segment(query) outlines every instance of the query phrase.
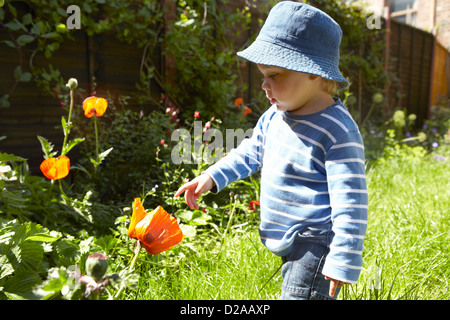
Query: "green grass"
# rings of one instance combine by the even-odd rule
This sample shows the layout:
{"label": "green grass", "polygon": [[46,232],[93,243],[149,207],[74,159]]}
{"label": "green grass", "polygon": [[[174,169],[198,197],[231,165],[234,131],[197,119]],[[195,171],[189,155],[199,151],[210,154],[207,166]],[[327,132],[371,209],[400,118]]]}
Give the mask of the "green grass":
{"label": "green grass", "polygon": [[[367,174],[369,193],[369,221],[364,250],[364,265],[358,284],[344,287],[338,299],[348,300],[363,299],[422,299],[426,300],[449,299],[449,281],[450,275],[449,252],[450,187],[449,162],[438,162],[427,156],[427,159],[393,160],[371,167]],[[141,254],[138,264],[139,283],[137,289],[128,291],[126,299],[278,299],[282,282],[280,272],[271,277],[281,264],[280,259],[269,252],[259,241],[256,225],[240,228],[231,228],[222,246],[217,234],[200,233],[194,240],[186,239],[185,245],[176,247],[152,261],[147,255]]]}
{"label": "green grass", "polygon": [[364,250],[364,268],[359,283],[344,290],[342,299],[421,299],[425,300],[450,299],[449,284],[450,273],[449,252],[450,186],[449,163],[436,161],[427,156],[425,160],[415,159],[407,161],[391,161],[371,168],[368,173],[369,203],[369,221]]}
{"label": "green grass", "polygon": [[[226,239],[222,247],[217,243],[206,240],[204,246],[196,245],[197,250],[190,250],[188,255],[182,254],[182,258],[172,264],[153,262],[141,262],[139,273],[141,277],[137,290],[131,291],[127,299],[156,299],[191,300],[204,299],[208,300],[215,299],[221,300],[238,299],[244,300],[249,299],[278,299],[281,277],[279,271],[271,280],[271,277],[281,264],[281,259],[275,256],[266,249],[259,240],[256,228],[244,228],[233,232]],[[180,251],[186,252],[186,249],[174,248],[172,253],[178,256]]]}

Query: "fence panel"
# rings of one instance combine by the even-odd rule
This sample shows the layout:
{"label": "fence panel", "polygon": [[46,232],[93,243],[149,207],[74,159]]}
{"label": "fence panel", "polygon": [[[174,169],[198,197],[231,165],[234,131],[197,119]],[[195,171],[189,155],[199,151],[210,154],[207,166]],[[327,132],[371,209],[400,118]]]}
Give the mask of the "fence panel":
{"label": "fence panel", "polygon": [[390,28],[389,67],[396,79],[390,83],[388,97],[390,110],[397,108],[405,108],[408,113],[413,113],[417,115],[417,125],[421,126],[424,120],[428,115],[432,69],[434,38],[432,34],[391,19]]}

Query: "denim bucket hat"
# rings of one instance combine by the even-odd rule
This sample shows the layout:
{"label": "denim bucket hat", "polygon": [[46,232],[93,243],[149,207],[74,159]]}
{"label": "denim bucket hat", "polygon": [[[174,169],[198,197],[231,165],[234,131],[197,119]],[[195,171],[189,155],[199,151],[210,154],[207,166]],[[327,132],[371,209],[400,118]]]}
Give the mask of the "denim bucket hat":
{"label": "denim bucket hat", "polygon": [[339,48],[342,36],[342,31],[340,27],[331,17],[320,10],[307,4],[290,1],[283,1],[276,4],[269,13],[268,17],[255,41],[246,49],[237,53],[237,55],[254,63],[280,67],[295,71],[317,75],[326,79],[337,81],[340,89],[347,87],[350,83],[341,74],[339,67]]}

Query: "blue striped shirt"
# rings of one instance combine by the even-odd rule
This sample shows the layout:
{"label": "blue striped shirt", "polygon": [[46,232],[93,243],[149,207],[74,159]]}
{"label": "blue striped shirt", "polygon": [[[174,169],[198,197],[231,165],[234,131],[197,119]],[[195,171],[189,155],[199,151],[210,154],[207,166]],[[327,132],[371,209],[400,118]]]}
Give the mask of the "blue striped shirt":
{"label": "blue striped shirt", "polygon": [[246,177],[261,169],[261,189],[260,200],[261,218],[259,230],[261,239],[265,246],[275,254],[281,256],[289,254],[294,239],[299,235],[318,236],[327,234],[331,236],[330,251],[327,256],[323,270],[323,274],[335,279],[350,283],[356,283],[361,272],[363,243],[367,225],[368,198],[365,175],[365,161],[363,141],[357,125],[341,101],[337,100],[333,105],[318,113],[307,115],[294,115],[285,111],[278,111],[274,105],[262,115],[253,131],[252,137],[244,140],[239,146],[204,172],[210,175],[216,185],[211,191],[215,194],[232,182]]}

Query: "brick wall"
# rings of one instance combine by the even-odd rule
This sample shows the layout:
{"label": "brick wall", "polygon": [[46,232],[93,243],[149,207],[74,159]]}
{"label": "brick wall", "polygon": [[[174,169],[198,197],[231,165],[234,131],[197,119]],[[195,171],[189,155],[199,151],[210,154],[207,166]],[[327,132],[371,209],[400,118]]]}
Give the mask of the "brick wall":
{"label": "brick wall", "polygon": [[448,50],[450,50],[450,0],[436,0],[436,10],[435,23],[437,28],[437,38],[440,43]]}

